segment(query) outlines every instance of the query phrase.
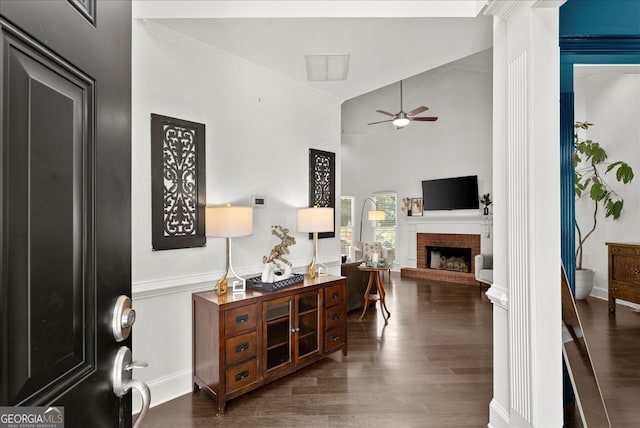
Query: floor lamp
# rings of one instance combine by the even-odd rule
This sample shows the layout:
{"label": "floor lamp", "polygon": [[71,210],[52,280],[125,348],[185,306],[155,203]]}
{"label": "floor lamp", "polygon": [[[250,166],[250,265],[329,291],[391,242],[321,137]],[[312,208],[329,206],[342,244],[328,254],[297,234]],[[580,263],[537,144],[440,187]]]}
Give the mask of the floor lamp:
{"label": "floor lamp", "polygon": [[206,207],[205,212],[205,225],[207,237],[224,237],[226,240],[226,266],[224,275],[220,278],[217,284],[217,291],[218,295],[224,295],[227,291],[227,276],[229,271],[241,282],[241,286],[238,290],[234,284],[233,291],[244,291],[246,286],[246,280],[238,275],[234,270],[231,262],[230,239],[234,237],[246,236],[252,234],[253,224],[253,207],[234,207],[229,204],[223,207]]}
{"label": "floor lamp", "polygon": [[298,232],[309,232],[313,234],[313,256],[307,272],[308,278],[315,278],[316,274],[316,265],[323,266],[325,274],[327,271],[327,267],[319,262],[317,252],[318,232],[330,232],[334,231],[334,209],[329,207],[314,207],[312,208],[304,208],[298,210]]}
{"label": "floor lamp", "polygon": [[371,201],[374,205],[375,209],[368,211],[368,221],[380,221],[384,220],[386,216],[385,211],[377,209],[377,205],[375,201],[371,198],[366,198],[363,203],[360,220],[360,232],[359,236],[362,243],[362,229],[364,209],[366,205],[367,201]]}

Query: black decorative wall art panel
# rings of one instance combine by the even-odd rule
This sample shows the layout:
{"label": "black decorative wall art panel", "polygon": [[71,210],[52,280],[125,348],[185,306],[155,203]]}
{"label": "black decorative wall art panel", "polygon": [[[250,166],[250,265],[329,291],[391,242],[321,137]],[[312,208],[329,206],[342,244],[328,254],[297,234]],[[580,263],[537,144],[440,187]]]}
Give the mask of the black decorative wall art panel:
{"label": "black decorative wall art panel", "polygon": [[[309,206],[328,207],[334,208],[334,225],[335,223],[335,153],[313,149],[309,149]],[[324,232],[318,233],[318,238],[331,238],[335,237],[335,231],[331,232]],[[311,240],[312,234],[309,235]]]}
{"label": "black decorative wall art panel", "polygon": [[205,125],[175,118],[152,114],[151,119],[152,169],[152,242],[154,250],[158,250],[204,246],[206,241],[204,226],[204,213],[206,201],[205,168]]}

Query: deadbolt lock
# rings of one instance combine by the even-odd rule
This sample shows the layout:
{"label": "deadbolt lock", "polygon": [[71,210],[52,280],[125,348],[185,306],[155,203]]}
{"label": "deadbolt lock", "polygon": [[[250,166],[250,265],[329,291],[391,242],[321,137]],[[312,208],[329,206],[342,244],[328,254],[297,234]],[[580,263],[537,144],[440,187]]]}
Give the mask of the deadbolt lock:
{"label": "deadbolt lock", "polygon": [[131,306],[131,301],[129,297],[125,295],[118,296],[118,298],[114,307],[112,317],[112,331],[114,338],[118,343],[128,338],[132,327],[135,322],[136,316],[136,312]]}

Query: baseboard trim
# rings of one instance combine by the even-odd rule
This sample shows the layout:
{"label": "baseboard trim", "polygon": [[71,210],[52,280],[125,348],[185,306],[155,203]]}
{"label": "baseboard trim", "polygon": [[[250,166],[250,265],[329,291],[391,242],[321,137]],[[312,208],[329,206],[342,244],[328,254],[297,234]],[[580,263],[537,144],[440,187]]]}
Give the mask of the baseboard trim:
{"label": "baseboard trim", "polygon": [[510,419],[508,411],[494,399],[492,399],[489,406],[490,410],[490,419],[487,427],[492,428],[502,428],[509,427],[509,423]]}
{"label": "baseboard trim", "polygon": [[[188,368],[154,380],[147,383],[151,392],[151,408],[160,405],[178,397],[186,394],[192,391],[192,369]],[[140,413],[141,405],[141,397],[134,389],[133,398],[133,407],[134,414]]]}

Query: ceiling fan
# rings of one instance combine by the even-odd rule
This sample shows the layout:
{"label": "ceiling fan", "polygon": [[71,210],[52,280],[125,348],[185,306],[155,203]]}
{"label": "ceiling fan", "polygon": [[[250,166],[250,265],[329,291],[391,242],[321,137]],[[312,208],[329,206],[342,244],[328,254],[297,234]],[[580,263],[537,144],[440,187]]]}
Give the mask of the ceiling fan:
{"label": "ceiling fan", "polygon": [[439,117],[416,117],[416,115],[425,112],[429,107],[421,106],[405,113],[403,110],[402,97],[402,81],[400,81],[400,104],[401,108],[400,113],[394,114],[381,110],[375,110],[380,113],[392,117],[391,119],[369,123],[367,124],[370,125],[388,122],[393,122],[397,129],[401,129],[407,125],[412,121],[420,121],[431,122],[436,121]]}

